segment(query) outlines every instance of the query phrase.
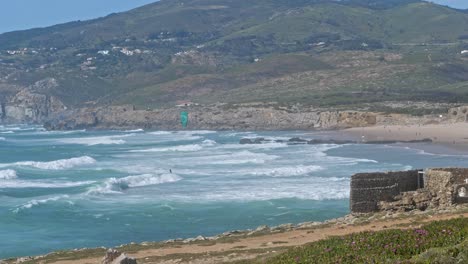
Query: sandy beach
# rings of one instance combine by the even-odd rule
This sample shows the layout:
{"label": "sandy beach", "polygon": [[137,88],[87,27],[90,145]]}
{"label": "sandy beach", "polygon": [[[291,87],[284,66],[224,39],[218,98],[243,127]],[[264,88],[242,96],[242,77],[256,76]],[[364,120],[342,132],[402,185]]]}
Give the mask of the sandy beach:
{"label": "sandy beach", "polygon": [[455,148],[466,148],[468,145],[468,123],[453,123],[451,124],[417,125],[404,125],[382,126],[355,128],[345,130],[344,132],[349,134],[363,141],[380,141],[385,140],[408,141],[415,140],[430,139],[434,142]]}

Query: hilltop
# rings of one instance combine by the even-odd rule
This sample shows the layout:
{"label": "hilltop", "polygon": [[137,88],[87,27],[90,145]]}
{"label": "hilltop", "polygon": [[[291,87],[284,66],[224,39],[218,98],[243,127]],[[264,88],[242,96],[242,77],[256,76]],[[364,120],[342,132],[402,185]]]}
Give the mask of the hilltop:
{"label": "hilltop", "polygon": [[468,102],[468,53],[462,54],[462,50],[468,50],[468,12],[417,0],[354,0],[340,1],[318,0],[164,0],[140,8],[88,21],[77,21],[56,26],[0,34],[0,100],[3,116],[8,105],[18,106],[19,99],[14,97],[20,90],[51,97],[63,108],[132,104],[141,109],[155,109],[173,106],[182,99],[205,105],[220,103],[238,104],[242,103],[273,102],[283,105],[300,104],[317,107],[349,106],[386,101],[423,101],[457,103]]}

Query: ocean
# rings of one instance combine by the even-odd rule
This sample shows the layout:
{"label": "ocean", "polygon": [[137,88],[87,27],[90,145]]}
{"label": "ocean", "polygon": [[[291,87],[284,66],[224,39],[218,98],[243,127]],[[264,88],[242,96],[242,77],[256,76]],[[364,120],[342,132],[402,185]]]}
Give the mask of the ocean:
{"label": "ocean", "polygon": [[230,230],[251,229],[264,224],[272,226],[287,223],[298,223],[308,221],[322,221],[343,216],[349,213],[349,190],[350,178],[353,173],[395,170],[405,170],[430,167],[467,166],[468,157],[461,154],[432,154],[407,145],[363,145],[359,144],[337,145],[288,145],[284,143],[268,143],[257,145],[239,145],[240,138],[288,139],[294,137],[309,139],[334,137],[333,132],[290,131],[286,132],[146,131],[142,130],[124,131],[45,131],[41,126],[10,125],[0,127],[0,258],[42,254],[57,250],[104,246],[109,247],[128,243],[214,235]]}

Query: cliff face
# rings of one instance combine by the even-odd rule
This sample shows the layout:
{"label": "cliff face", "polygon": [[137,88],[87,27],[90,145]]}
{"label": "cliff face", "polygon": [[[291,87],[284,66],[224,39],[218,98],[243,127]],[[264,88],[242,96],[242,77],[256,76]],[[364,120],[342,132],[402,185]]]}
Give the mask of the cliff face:
{"label": "cliff face", "polygon": [[117,107],[95,108],[86,108],[70,111],[66,111],[52,115],[45,123],[46,129],[58,130],[81,129],[85,128],[100,129],[125,129],[136,128],[172,130],[181,129],[180,118],[180,111],[189,111],[189,120],[188,129],[240,130],[292,130],[329,129],[368,126],[376,125],[376,114],[364,112],[311,111],[292,112],[273,108],[243,107],[232,109],[224,109],[220,107],[196,107],[188,109],[176,108],[149,111],[141,110],[136,110],[131,106],[121,106]]}
{"label": "cliff face", "polygon": [[52,114],[66,110],[65,105],[60,100],[53,96],[47,95],[50,88],[52,88],[55,83],[54,79],[48,79],[36,83],[32,86],[22,90],[10,97],[3,98],[0,102],[0,122],[5,123],[35,123],[39,124],[44,122]]}

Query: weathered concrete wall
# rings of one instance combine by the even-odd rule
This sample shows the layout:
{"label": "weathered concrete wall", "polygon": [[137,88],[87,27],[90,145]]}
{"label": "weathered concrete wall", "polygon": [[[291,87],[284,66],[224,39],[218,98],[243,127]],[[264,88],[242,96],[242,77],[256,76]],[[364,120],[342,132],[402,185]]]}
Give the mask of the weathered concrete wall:
{"label": "weathered concrete wall", "polygon": [[[457,201],[457,186],[465,184],[465,179],[468,179],[468,169],[460,168],[440,168],[436,169],[430,169],[426,171],[425,178],[425,182],[427,190],[431,192],[432,196],[434,197],[433,202],[433,207],[444,207],[454,205]],[[464,201],[464,199],[458,199],[458,203]]]}
{"label": "weathered concrete wall", "polygon": [[429,170],[434,171],[439,171],[450,172],[452,176],[452,180],[454,184],[464,184],[466,183],[465,180],[468,179],[468,168],[434,168]]}
{"label": "weathered concrete wall", "polygon": [[412,171],[379,173],[366,173],[356,174],[352,176],[351,181],[350,206],[351,211],[357,213],[364,213],[379,211],[379,202],[384,201],[389,202],[393,201],[396,196],[403,192],[416,191],[421,184],[418,180],[419,177],[417,169]]}
{"label": "weathered concrete wall", "polygon": [[468,203],[468,183],[465,182],[468,177],[468,169],[462,168],[438,168],[426,170],[424,177],[418,176],[418,171],[356,174],[352,176],[351,185],[351,202],[350,200],[351,211],[357,213],[363,213],[381,211],[408,211],[416,209],[423,210],[427,208],[446,208],[458,203]]}

